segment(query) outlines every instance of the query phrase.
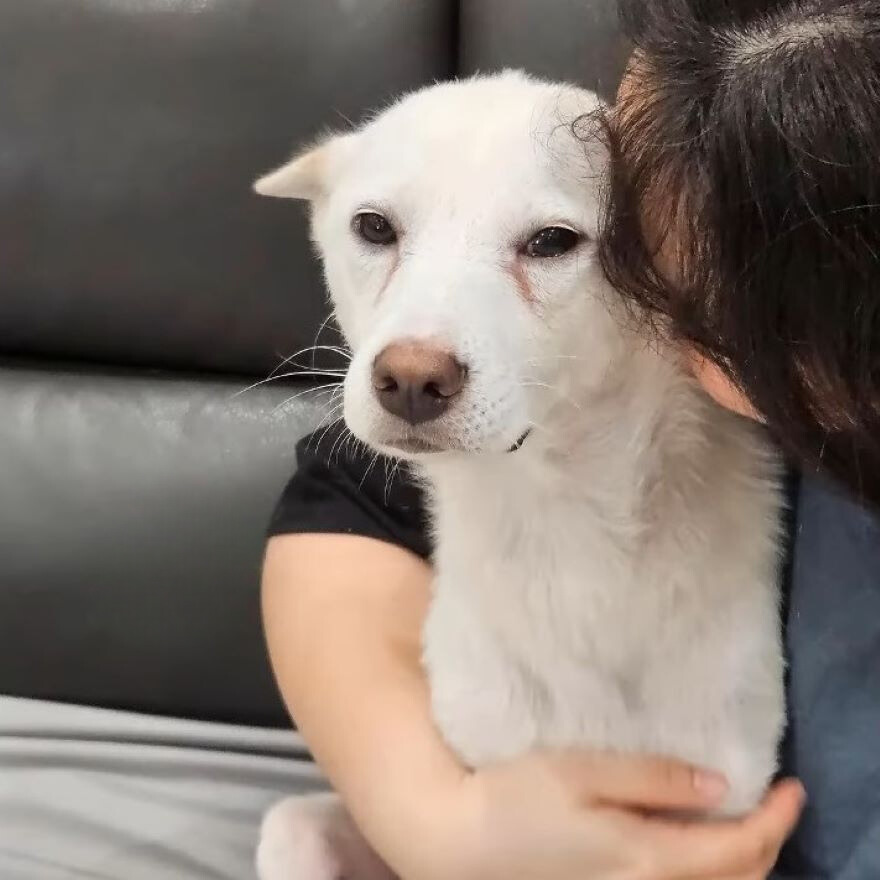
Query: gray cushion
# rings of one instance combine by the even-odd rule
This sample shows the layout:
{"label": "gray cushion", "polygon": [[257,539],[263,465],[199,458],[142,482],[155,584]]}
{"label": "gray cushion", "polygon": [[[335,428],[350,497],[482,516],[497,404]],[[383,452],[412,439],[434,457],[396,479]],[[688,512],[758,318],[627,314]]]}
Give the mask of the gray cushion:
{"label": "gray cushion", "polygon": [[7,880],[238,880],[254,878],[253,859],[261,815],[270,804],[282,797],[323,787],[316,769],[303,758],[303,744],[289,732],[199,723],[0,697],[0,877]]}

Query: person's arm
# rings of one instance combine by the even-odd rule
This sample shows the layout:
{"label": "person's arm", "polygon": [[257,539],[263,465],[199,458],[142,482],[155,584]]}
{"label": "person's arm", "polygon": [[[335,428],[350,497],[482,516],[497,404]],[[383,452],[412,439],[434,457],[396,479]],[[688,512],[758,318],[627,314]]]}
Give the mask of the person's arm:
{"label": "person's arm", "polygon": [[[364,834],[384,856],[405,864],[408,854],[401,852],[400,817],[408,815],[417,833],[427,834],[434,823],[429,809],[436,804],[436,793],[454,789],[465,772],[443,742],[430,719],[426,681],[420,667],[420,631],[429,596],[430,567],[405,549],[358,535],[279,535],[269,541],[263,576],[263,609],[268,647],[279,686],[289,710],[327,776],[348,805]],[[413,792],[433,793],[413,812]]]}
{"label": "person's arm", "polygon": [[765,877],[799,813],[801,796],[796,784],[783,784],[747,819],[735,822],[693,825],[646,818],[640,808],[699,810],[712,806],[723,793],[712,776],[671,760],[589,753],[539,754],[471,773],[459,764],[431,722],[426,682],[419,661],[420,630],[429,596],[429,567],[409,552],[373,539],[343,535],[283,535],[270,540],[263,579],[264,620],[272,663],[286,703],[318,760],[370,843],[404,880],[508,880],[512,876],[542,880],[573,880],[580,877],[703,878],[718,876],[749,880]]}

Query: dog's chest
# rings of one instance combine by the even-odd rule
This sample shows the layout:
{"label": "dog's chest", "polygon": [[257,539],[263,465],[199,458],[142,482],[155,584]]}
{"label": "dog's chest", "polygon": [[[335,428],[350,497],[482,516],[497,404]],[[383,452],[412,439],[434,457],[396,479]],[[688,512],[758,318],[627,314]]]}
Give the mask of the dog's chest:
{"label": "dog's chest", "polygon": [[[511,757],[538,746],[584,746],[670,754],[726,770],[735,776],[736,795],[743,802],[755,799],[772,770],[781,716],[781,658],[775,626],[775,590],[753,555],[727,564],[708,590],[702,582],[707,573],[695,555],[690,561],[697,569],[690,574],[680,555],[669,565],[661,548],[641,559],[625,529],[609,528],[586,507],[544,504],[528,516],[517,515],[502,495],[469,505],[470,517],[440,493],[436,514],[439,535],[434,597],[424,632],[424,659],[430,680],[434,716],[449,744],[472,766]],[[749,719],[749,731],[743,732],[742,717]],[[707,535],[694,534],[697,545]]]}
{"label": "dog's chest", "polygon": [[686,638],[691,650],[703,635],[692,609],[680,609],[678,617],[666,621],[659,597],[648,592],[637,603],[623,580],[622,565],[598,564],[594,555],[557,549],[531,558],[524,547],[503,557],[484,546],[481,565],[468,553],[469,565],[438,562],[434,596],[424,634],[424,658],[429,672],[435,716],[449,741],[470,764],[481,764],[520,753],[537,745],[574,745],[637,749],[647,746],[648,731],[668,728],[656,683],[675,680],[694,694],[702,687],[703,673],[690,666],[691,651],[683,653],[676,647]]}

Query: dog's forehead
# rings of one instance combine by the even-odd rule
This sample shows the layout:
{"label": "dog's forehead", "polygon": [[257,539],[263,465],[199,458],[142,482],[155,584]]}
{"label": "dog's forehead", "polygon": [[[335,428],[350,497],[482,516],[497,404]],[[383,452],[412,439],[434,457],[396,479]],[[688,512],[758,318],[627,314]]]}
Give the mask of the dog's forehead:
{"label": "dog's forehead", "polygon": [[489,186],[499,175],[508,181],[515,175],[525,184],[530,177],[567,176],[582,179],[584,168],[591,164],[596,145],[582,134],[591,127],[582,123],[598,108],[597,98],[584,90],[532,80],[520,74],[508,73],[501,75],[436,86],[408,96],[375,119],[361,133],[357,160],[358,174],[373,173],[389,178],[431,178],[439,187],[463,178]]}

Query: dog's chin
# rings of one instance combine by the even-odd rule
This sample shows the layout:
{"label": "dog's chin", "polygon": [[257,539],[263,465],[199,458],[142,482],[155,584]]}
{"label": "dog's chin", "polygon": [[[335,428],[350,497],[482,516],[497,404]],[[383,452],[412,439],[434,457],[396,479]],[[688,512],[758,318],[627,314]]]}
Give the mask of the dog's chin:
{"label": "dog's chin", "polygon": [[398,437],[388,438],[369,444],[384,454],[402,459],[417,460],[442,455],[459,455],[476,456],[490,454],[515,453],[521,449],[531,434],[531,429],[525,429],[512,444],[502,440],[474,446],[455,441],[443,440],[443,441],[417,437]]}
{"label": "dog's chin", "polygon": [[419,438],[392,438],[380,444],[383,449],[399,457],[416,457],[434,455],[447,452],[459,451],[457,448],[446,444],[442,444]]}

